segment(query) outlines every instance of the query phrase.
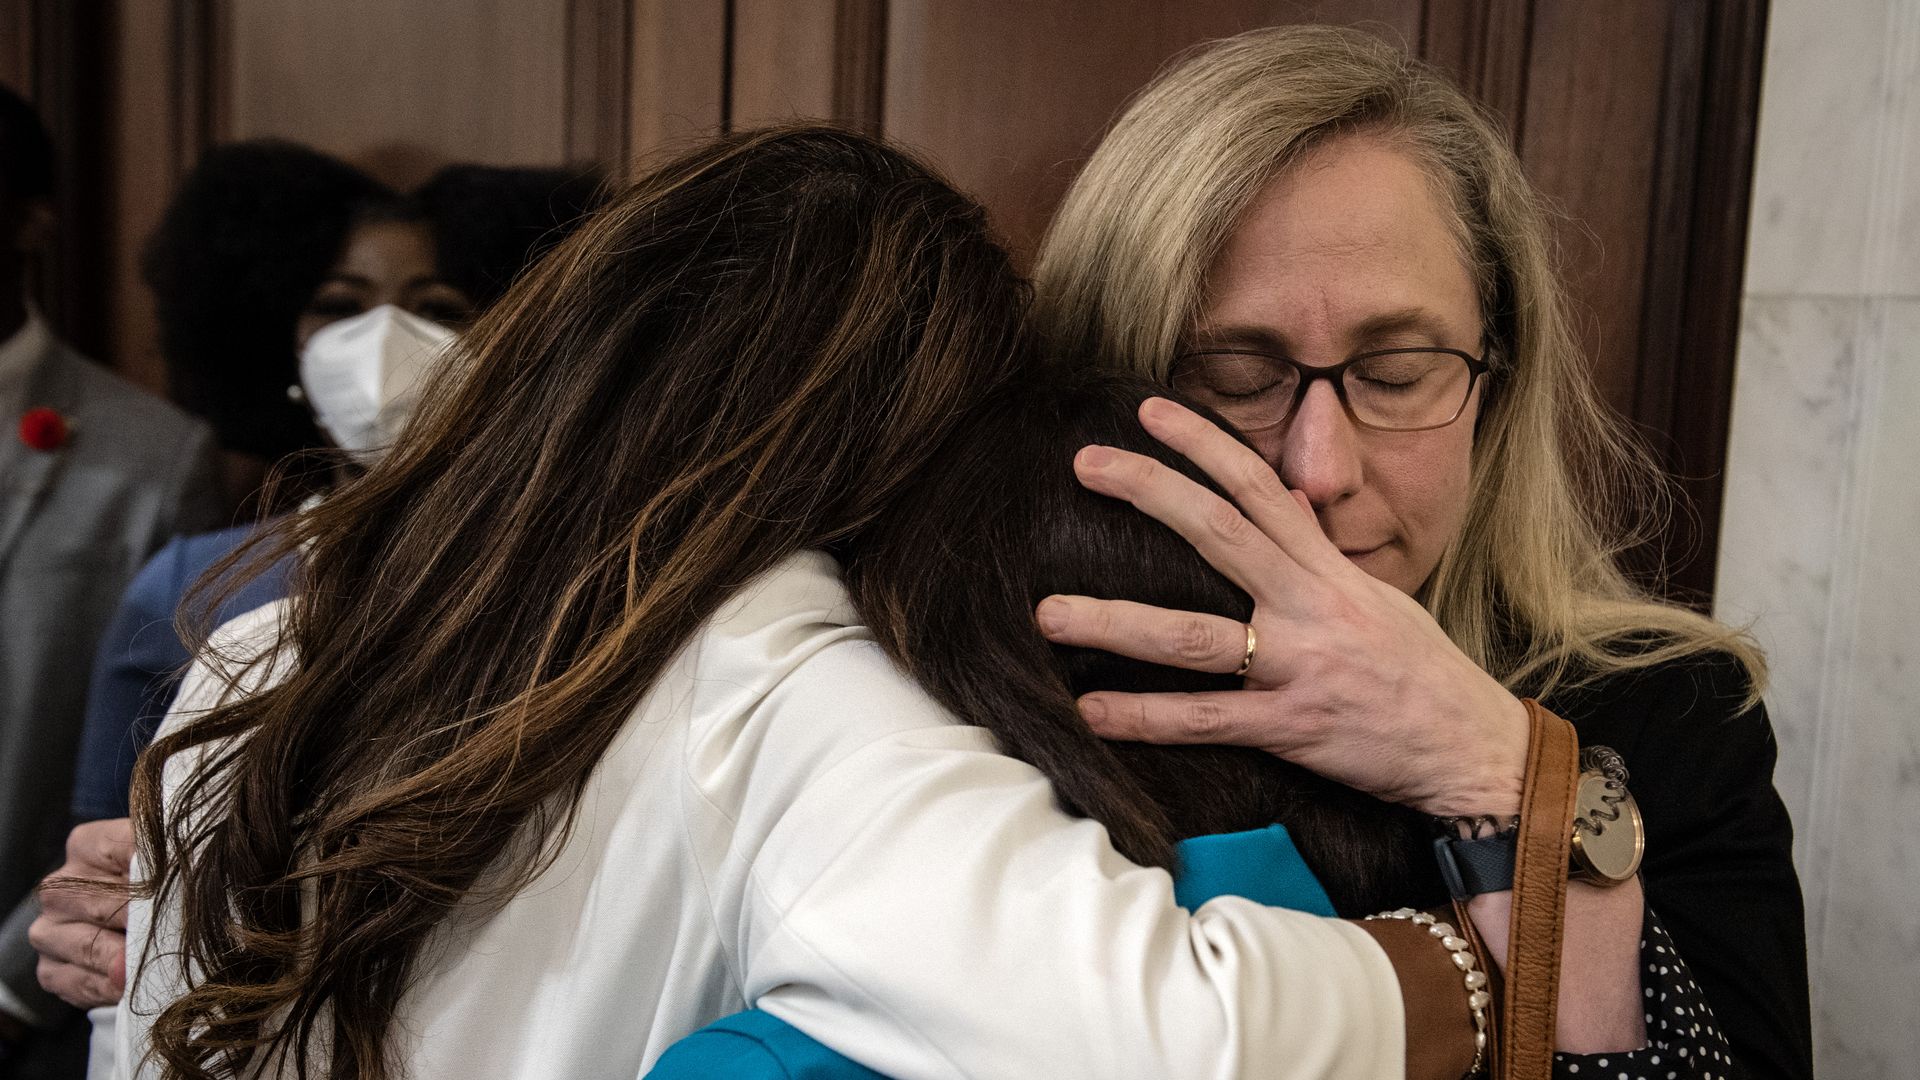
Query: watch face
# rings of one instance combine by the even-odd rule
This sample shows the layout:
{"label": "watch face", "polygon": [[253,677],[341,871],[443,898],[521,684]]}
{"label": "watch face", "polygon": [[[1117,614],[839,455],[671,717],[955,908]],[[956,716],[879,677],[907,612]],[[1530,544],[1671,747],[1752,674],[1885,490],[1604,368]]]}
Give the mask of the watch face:
{"label": "watch face", "polygon": [[1602,774],[1590,772],[1583,774],[1576,794],[1575,819],[1572,837],[1573,859],[1577,868],[1600,884],[1623,884],[1637,872],[1644,852],[1644,828],[1637,806],[1625,787]]}

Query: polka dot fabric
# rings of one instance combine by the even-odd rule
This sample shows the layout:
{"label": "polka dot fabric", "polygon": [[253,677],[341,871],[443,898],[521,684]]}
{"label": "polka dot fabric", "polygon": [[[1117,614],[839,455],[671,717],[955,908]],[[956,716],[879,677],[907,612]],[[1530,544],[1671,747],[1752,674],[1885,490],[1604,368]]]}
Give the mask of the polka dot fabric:
{"label": "polka dot fabric", "polygon": [[1553,1076],[1568,1080],[1738,1080],[1746,1074],[1734,1063],[1727,1041],[1714,1024],[1711,1010],[1656,915],[1648,910],[1644,925],[1645,939],[1641,942],[1642,982],[1648,1045],[1633,1052],[1585,1055],[1555,1054]]}

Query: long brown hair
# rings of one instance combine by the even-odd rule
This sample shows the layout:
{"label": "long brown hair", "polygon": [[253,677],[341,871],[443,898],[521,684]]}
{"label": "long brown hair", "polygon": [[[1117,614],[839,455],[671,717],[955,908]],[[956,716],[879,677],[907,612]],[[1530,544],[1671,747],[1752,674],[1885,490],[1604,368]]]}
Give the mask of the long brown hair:
{"label": "long brown hair", "polygon": [[[287,675],[159,740],[140,764],[134,797],[149,896],[178,905],[180,960],[190,986],[153,1021],[150,1052],[168,1077],[230,1076],[264,1065],[333,1077],[386,1078],[398,1072],[389,1032],[427,940],[457,906],[510,897],[551,861],[598,759],[667,661],[729,594],[794,552],[847,539],[884,507],[969,407],[1021,370],[1025,287],[988,234],[981,210],[907,156],[865,137],[821,128],[732,136],[667,165],[620,196],[527,275],[470,333],[385,461],[273,535],[267,557],[304,550],[301,577],[273,649],[245,664]],[[165,763],[194,748],[191,770],[163,812],[159,797]]]}
{"label": "long brown hair", "polygon": [[[1207,746],[1155,746],[1101,741],[1078,715],[1074,698],[1092,691],[1185,692],[1237,688],[1239,678],[1191,672],[1045,641],[1031,618],[1037,601],[1053,593],[1092,595],[1247,620],[1252,598],[1216,571],[1181,536],[1124,503],[1089,492],[1075,480],[1071,460],[1080,447],[1094,442],[1150,456],[1218,493],[1214,481],[1141,428],[1136,409],[1149,396],[1181,397],[1144,378],[1112,371],[1064,369],[1024,381],[981,409],[848,552],[848,583],[863,617],[892,659],[959,718],[992,730],[1004,750],[1047,773],[1065,809],[1104,823],[1118,851],[1139,863],[1175,869],[1175,842],[1193,836],[1284,824],[1341,915],[1357,915],[1405,904],[1444,902],[1425,816],[1385,803],[1255,749]],[[1204,407],[1182,402],[1222,424]]]}

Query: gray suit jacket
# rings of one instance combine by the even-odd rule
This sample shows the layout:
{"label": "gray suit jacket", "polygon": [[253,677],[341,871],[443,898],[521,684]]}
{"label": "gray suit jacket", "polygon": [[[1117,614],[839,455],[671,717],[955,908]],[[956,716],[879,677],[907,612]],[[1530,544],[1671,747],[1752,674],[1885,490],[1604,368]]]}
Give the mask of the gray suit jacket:
{"label": "gray suit jacket", "polygon": [[[204,425],[49,338],[25,383],[25,401],[0,401],[0,913],[13,912],[16,923],[35,883],[58,863],[69,824],[69,791],[91,665],[98,641],[127,583],[149,555],[175,533],[201,531],[224,523],[212,434]],[[53,450],[30,449],[16,436],[16,425],[27,408],[50,406],[68,418],[74,433],[64,446]],[[23,957],[16,948],[0,950],[0,981],[17,1001],[41,1004],[29,954]]]}

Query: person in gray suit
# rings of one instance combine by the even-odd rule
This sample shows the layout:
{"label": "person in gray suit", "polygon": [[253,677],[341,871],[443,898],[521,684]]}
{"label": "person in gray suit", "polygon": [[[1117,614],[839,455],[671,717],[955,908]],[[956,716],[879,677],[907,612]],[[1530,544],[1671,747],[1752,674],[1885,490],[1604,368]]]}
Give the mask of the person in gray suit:
{"label": "person in gray suit", "polygon": [[[33,918],[32,888],[58,860],[69,822],[67,809],[76,741],[81,730],[91,657],[123,589],[148,556],[171,536],[221,525],[226,513],[211,430],[166,402],[116,377],[57,340],[26,303],[25,282],[29,259],[53,228],[53,149],[32,107],[0,87],[0,906],[9,924]],[[64,1075],[53,1067],[36,1067],[31,1030],[56,1013],[38,985],[30,948],[24,957],[0,954],[0,1077]]]}

